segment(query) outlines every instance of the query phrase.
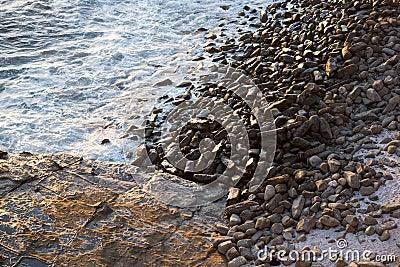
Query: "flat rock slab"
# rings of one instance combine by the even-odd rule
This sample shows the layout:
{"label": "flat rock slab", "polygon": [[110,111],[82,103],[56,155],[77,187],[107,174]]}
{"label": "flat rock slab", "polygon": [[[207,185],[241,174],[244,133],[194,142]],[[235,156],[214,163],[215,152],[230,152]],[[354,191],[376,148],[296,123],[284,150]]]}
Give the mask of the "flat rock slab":
{"label": "flat rock slab", "polygon": [[35,155],[25,153],[17,155],[3,155],[0,160],[0,261],[3,266],[182,266],[225,266],[224,261],[211,244],[210,238],[213,233],[212,223],[221,220],[225,204],[221,201],[198,209],[181,209],[163,204],[143,192],[130,175],[124,171],[124,164],[106,163],[101,164],[70,155]]}

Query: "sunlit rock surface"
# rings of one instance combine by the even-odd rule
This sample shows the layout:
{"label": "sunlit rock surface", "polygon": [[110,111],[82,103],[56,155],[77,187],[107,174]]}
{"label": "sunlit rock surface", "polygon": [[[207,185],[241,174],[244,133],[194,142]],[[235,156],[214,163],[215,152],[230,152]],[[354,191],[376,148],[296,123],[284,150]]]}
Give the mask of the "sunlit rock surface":
{"label": "sunlit rock surface", "polygon": [[28,153],[17,155],[0,154],[0,257],[1,265],[6,266],[46,266],[54,264],[56,266],[225,266],[224,261],[212,247],[209,238],[213,234],[212,224],[223,217],[223,201],[198,209],[180,209],[164,205],[157,200],[143,193],[130,175],[124,171],[124,164],[100,164],[70,155],[32,155]]}

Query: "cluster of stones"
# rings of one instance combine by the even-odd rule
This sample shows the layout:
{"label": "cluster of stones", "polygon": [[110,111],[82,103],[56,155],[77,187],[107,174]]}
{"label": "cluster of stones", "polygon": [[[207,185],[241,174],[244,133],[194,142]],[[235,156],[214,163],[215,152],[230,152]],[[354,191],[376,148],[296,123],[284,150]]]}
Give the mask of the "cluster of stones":
{"label": "cluster of stones", "polygon": [[[390,231],[396,228],[400,212],[400,203],[377,204],[378,196],[374,194],[385,181],[394,178],[391,174],[374,170],[376,165],[390,165],[389,161],[379,162],[373,157],[383,153],[400,155],[400,76],[400,3],[395,0],[371,1],[367,0],[292,1],[273,4],[260,12],[260,22],[254,22],[255,10],[247,8],[238,15],[250,21],[255,29],[244,32],[237,41],[213,35],[204,50],[213,54],[215,62],[228,63],[244,72],[258,85],[272,105],[277,130],[277,149],[274,161],[274,166],[270,169],[262,191],[251,195],[245,188],[233,188],[228,196],[226,212],[228,226],[217,224],[216,231],[221,235],[214,237],[214,243],[220,252],[226,256],[231,267],[241,266],[251,262],[261,266],[273,265],[274,259],[268,264],[257,259],[257,252],[266,245],[275,250],[292,250],[294,242],[304,241],[308,232],[315,228],[319,229],[338,228],[338,238],[342,238],[348,233],[359,233],[361,243],[364,236],[377,235],[381,242],[390,239]],[[382,141],[384,150],[372,141],[371,136],[381,133],[384,129],[393,130],[394,134]],[[367,161],[355,155],[361,149],[368,149]],[[367,208],[361,208],[356,192],[362,196],[367,204]],[[298,266],[308,266],[312,263],[296,262]],[[337,261],[338,267],[345,263]]]}
{"label": "cluster of stones", "polygon": [[[214,144],[212,144],[212,148],[216,150],[216,155],[210,166],[199,172],[185,171],[185,169],[177,168],[168,158],[168,153],[171,151],[162,137],[163,126],[171,110],[169,104],[177,106],[191,97],[191,91],[195,91],[194,94],[205,99],[209,99],[209,101],[202,101],[208,103],[212,106],[215,101],[220,100],[232,110],[240,119],[245,128],[249,142],[249,147],[250,151],[246,152],[249,157],[245,165],[245,170],[240,185],[245,185],[250,179],[255,170],[259,160],[260,146],[260,128],[249,107],[244,100],[239,97],[225,87],[215,83],[203,84],[197,87],[188,82],[177,86],[187,87],[187,94],[173,98],[168,97],[160,100],[161,103],[159,108],[154,108],[151,115],[146,124],[146,143],[147,153],[152,163],[160,169],[188,180],[204,184],[210,183],[226,170],[228,163],[227,159],[231,159],[231,143],[229,137],[230,131],[222,126],[218,121],[209,119],[209,113],[206,109],[192,118],[180,129],[179,138],[178,137],[179,144],[172,143],[172,145],[178,145],[182,153],[186,159],[193,161],[201,159],[202,154],[199,148],[200,142],[206,138],[210,138]],[[232,119],[229,113],[221,115],[218,119],[226,123],[227,121]],[[238,133],[235,131],[235,139],[239,138]]]}

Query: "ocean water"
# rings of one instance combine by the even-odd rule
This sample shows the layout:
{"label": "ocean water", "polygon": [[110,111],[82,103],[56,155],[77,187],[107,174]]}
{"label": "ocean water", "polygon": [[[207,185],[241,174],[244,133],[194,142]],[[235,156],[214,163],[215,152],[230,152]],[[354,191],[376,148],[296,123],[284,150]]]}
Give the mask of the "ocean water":
{"label": "ocean water", "polygon": [[[233,33],[240,24],[236,14],[245,6],[260,7],[267,5],[268,1],[246,0],[201,1],[125,0],[116,1],[106,0],[47,0],[30,1],[22,0],[0,1],[0,149],[13,153],[24,151],[35,153],[69,153],[80,154],[87,158],[108,161],[123,161],[123,126],[126,119],[128,106],[135,115],[133,119],[139,124],[144,115],[148,114],[158,97],[167,94],[173,96],[183,92],[173,85],[187,79],[187,68],[200,63],[190,60],[203,54],[202,46],[206,32],[196,30],[200,28],[211,29],[218,32],[221,23]],[[159,87],[152,85],[169,78],[174,84]],[[111,140],[106,144],[101,144],[104,139]]]}

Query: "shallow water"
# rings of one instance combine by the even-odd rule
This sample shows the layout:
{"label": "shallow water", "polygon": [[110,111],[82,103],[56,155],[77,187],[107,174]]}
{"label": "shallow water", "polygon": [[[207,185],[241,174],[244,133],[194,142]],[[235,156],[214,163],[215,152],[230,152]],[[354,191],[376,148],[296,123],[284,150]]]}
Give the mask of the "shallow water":
{"label": "shallow water", "polygon": [[[127,106],[132,104],[138,121],[151,110],[156,99],[165,94],[174,95],[180,93],[173,85],[160,87],[151,86],[157,82],[170,78],[175,84],[184,80],[187,65],[194,63],[187,60],[202,54],[201,44],[205,33],[195,31],[201,27],[208,29],[216,28],[223,18],[232,23],[232,32],[238,24],[237,13],[246,4],[255,7],[266,5],[267,1],[215,1],[209,0],[200,1],[126,0],[116,1],[104,0],[70,1],[66,0],[44,1],[0,0],[0,148],[12,152],[55,153],[64,152],[81,154],[86,158],[115,161],[123,161],[122,140],[123,133],[122,126],[126,117]],[[109,139],[110,143],[101,146],[102,139]]]}

